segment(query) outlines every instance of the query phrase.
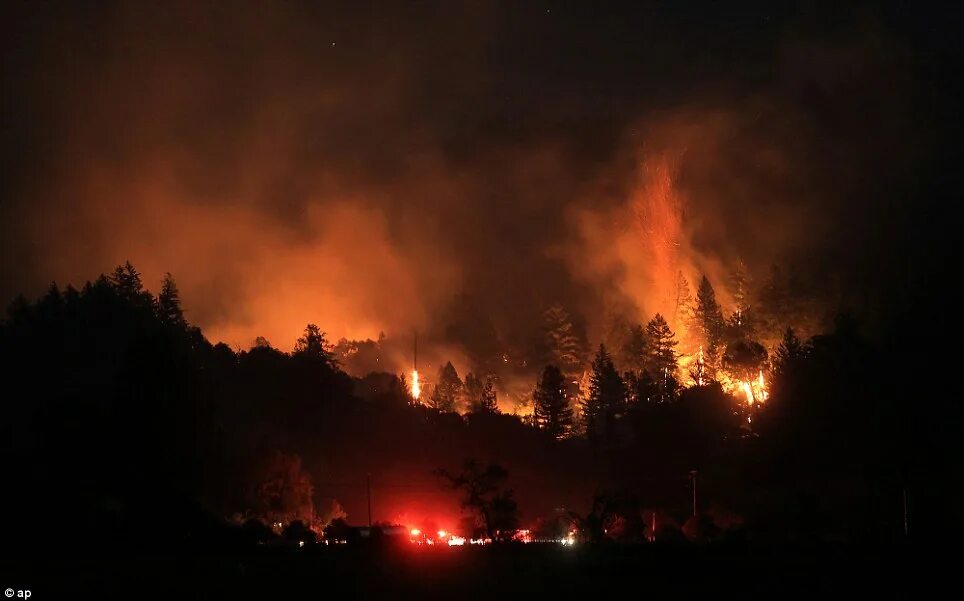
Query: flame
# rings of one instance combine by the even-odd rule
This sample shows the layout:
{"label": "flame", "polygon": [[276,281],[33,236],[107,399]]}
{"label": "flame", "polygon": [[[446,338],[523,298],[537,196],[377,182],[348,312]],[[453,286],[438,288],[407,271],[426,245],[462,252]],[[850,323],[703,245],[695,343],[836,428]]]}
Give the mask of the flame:
{"label": "flame", "polygon": [[412,395],[415,400],[419,399],[421,391],[421,387],[419,381],[419,375],[417,370],[413,370],[411,376],[412,380],[411,391]]}
{"label": "flame", "polygon": [[741,382],[741,386],[747,401],[747,404],[751,406],[753,405],[755,400],[752,388],[750,384],[746,382]]}
{"label": "flame", "polygon": [[769,394],[766,388],[763,371],[760,370],[757,384],[759,389],[759,398],[761,403],[768,400]]}

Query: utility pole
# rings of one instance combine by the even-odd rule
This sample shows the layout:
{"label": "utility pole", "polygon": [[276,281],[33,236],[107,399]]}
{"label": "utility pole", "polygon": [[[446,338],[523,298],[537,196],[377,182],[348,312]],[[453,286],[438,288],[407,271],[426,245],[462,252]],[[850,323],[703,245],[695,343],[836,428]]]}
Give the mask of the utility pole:
{"label": "utility pole", "polygon": [[697,516],[697,470],[693,470],[689,471],[692,482],[692,512],[694,517]]}
{"label": "utility pole", "polygon": [[371,485],[371,476],[369,472],[366,476],[367,502],[368,514],[368,525],[370,529],[372,526],[372,508]]}

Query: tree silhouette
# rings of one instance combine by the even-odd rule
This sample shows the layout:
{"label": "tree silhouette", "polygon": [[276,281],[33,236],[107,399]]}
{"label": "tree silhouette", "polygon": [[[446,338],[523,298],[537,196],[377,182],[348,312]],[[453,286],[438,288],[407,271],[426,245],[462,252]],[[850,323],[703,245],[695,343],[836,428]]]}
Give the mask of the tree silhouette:
{"label": "tree silhouette", "polygon": [[615,367],[613,362],[604,345],[600,345],[592,364],[588,396],[583,407],[583,419],[585,431],[590,440],[599,441],[611,434],[613,424],[624,408],[626,395],[625,386]]}
{"label": "tree silhouette", "polygon": [[436,410],[442,412],[451,412],[456,411],[463,393],[463,384],[455,368],[451,362],[446,362],[446,364],[439,370],[436,383],[428,400],[427,405]]}
{"label": "tree silhouette", "polygon": [[463,508],[469,510],[486,531],[488,537],[494,541],[508,541],[518,526],[518,509],[511,490],[502,487],[508,476],[507,470],[499,464],[489,464],[484,466],[475,459],[467,459],[464,463],[462,471],[456,475],[443,470],[437,470],[436,474],[440,477],[452,488],[461,492],[463,496],[461,502]]}
{"label": "tree silhouette", "polygon": [[706,347],[716,347],[724,343],[725,323],[721,308],[716,298],[716,293],[705,274],[701,279],[697,294],[696,307],[694,313],[694,317],[700,329],[701,336]]}
{"label": "tree silhouette", "polygon": [[621,367],[634,373],[638,374],[647,368],[647,335],[642,325],[638,324],[631,327],[625,343],[623,350],[624,363]]}
{"label": "tree silhouette", "polygon": [[550,365],[545,367],[533,395],[535,424],[555,439],[560,439],[569,435],[573,427],[573,414],[572,407],[566,395],[566,379],[557,367]]}
{"label": "tree silhouette", "polygon": [[472,413],[497,412],[497,398],[492,378],[487,376],[483,378],[470,372],[466,374],[464,388],[467,409]]}
{"label": "tree silhouette", "polygon": [[178,289],[172,276],[168,271],[163,279],[161,291],[157,298],[157,302],[158,312],[161,319],[175,326],[182,327],[186,325],[182,308]]}
{"label": "tree silhouette", "polygon": [[330,367],[334,367],[336,363],[332,348],[326,337],[325,332],[321,331],[317,325],[309,323],[306,327],[302,336],[297,339],[294,349],[293,356],[312,360]]}
{"label": "tree silhouette", "polygon": [[775,352],[773,364],[773,369],[775,374],[781,375],[790,371],[806,356],[807,348],[801,341],[792,327],[787,327],[784,333],[781,343]]}
{"label": "tree silhouette", "polygon": [[559,305],[552,306],[544,313],[545,327],[545,340],[548,353],[548,363],[559,367],[562,372],[568,376],[579,373],[583,360],[583,346],[575,330],[569,314]]}

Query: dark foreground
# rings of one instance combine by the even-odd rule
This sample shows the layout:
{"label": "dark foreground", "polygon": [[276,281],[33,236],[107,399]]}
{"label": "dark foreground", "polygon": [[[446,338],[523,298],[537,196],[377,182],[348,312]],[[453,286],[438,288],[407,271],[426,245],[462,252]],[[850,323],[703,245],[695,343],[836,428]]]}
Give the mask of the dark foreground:
{"label": "dark foreground", "polygon": [[904,546],[799,546],[767,547],[723,546],[705,547],[520,545],[507,547],[467,548],[348,548],[260,549],[256,552],[182,555],[140,553],[90,556],[81,549],[67,550],[45,557],[24,557],[4,562],[2,587],[32,590],[32,599],[75,598],[255,598],[259,599],[300,598],[491,598],[528,596],[536,599],[590,597],[605,593],[617,598],[669,597],[770,598],[855,595],[878,598],[920,597],[944,590],[955,590],[954,551],[925,550]]}

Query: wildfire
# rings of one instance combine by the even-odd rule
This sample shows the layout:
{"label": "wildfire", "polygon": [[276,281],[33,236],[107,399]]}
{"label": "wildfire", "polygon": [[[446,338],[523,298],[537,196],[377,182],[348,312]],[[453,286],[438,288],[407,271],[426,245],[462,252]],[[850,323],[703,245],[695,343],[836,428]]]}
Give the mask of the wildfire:
{"label": "wildfire", "polygon": [[420,396],[421,388],[419,381],[419,375],[417,370],[413,370],[411,376],[412,380],[411,391],[412,395],[415,400],[418,400]]}
{"label": "wildfire", "polygon": [[746,398],[747,404],[751,406],[753,405],[755,400],[752,389],[749,383],[743,381],[741,387]]}
{"label": "wildfire", "polygon": [[743,381],[738,381],[738,388],[743,394],[746,400],[747,406],[752,406],[757,403],[762,404],[766,402],[769,397],[769,393],[766,387],[763,371],[761,370],[757,378],[749,382]]}

